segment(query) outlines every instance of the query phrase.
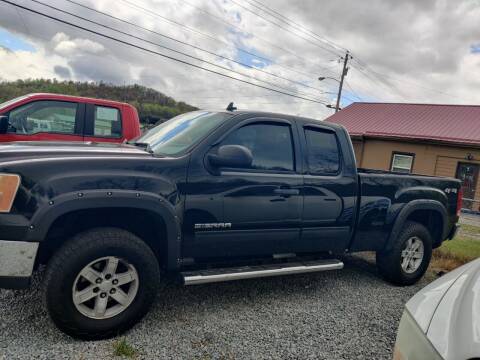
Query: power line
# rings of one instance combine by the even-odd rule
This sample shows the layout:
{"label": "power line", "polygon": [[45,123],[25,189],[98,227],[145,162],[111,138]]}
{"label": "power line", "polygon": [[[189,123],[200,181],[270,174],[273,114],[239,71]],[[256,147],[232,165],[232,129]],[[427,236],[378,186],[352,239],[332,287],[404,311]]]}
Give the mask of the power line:
{"label": "power line", "polygon": [[331,47],[336,50],[345,51],[349,50],[339,45],[334,43],[309,29],[285,16],[279,12],[267,6],[261,2],[256,0],[244,0],[252,6],[259,9],[264,12],[290,26],[314,38],[315,38]]}
{"label": "power line", "polygon": [[394,90],[400,98],[404,101],[406,100],[402,93],[398,88],[382,79],[373,78],[372,76],[363,69],[352,64],[352,68],[354,68],[355,69],[367,79],[373,83],[376,83],[382,86],[386,89],[390,90]]}
{"label": "power line", "polygon": [[442,91],[428,87],[425,86],[413,81],[409,80],[402,79],[392,75],[383,73],[377,71],[372,69],[365,63],[357,59],[357,63],[361,66],[363,66],[364,70],[369,71],[373,74],[380,78],[381,80],[385,81],[382,77],[388,78],[393,81],[401,82],[418,87],[419,88],[443,95],[456,98],[459,99],[465,99],[463,98],[455,95]]}
{"label": "power line", "polygon": [[230,2],[262,19],[267,22],[276,26],[283,30],[296,36],[297,37],[302,39],[315,46],[320,48],[325,51],[330,53],[336,56],[340,56],[340,54],[334,51],[324,47],[317,43],[310,40],[310,39],[306,38],[275,22],[270,20],[263,16],[237,2],[236,0],[229,0]]}
{"label": "power line", "polygon": [[313,89],[320,92],[323,92],[323,90],[306,84],[302,82],[284,77],[256,67],[219,54],[189,43],[158,32],[141,26],[137,24],[128,21],[98,10],[94,8],[84,5],[72,0],[64,0],[81,7],[108,17],[121,22],[127,24],[162,37],[173,41],[193,48],[200,51],[208,54],[237,64],[254,70],[289,82],[302,86]]}
{"label": "power line", "polygon": [[[256,99],[264,97],[281,97],[285,96],[280,94],[276,94],[274,95],[234,95],[235,98],[256,98]],[[192,100],[199,100],[218,99],[223,99],[226,97],[224,96],[209,96],[205,97],[193,97]],[[331,92],[326,93],[329,94],[335,95],[337,93]],[[225,89],[222,90],[225,91]]]}
{"label": "power line", "polygon": [[[334,43],[327,40],[323,40],[321,36],[306,28],[290,19],[286,17],[280,13],[256,0],[243,0],[255,7],[261,10],[266,11],[267,8],[270,12],[269,14],[279,20],[293,27],[290,23],[293,23],[297,29],[307,32],[316,37],[321,41],[327,41],[333,47],[337,47],[344,48]],[[364,63],[355,56],[357,63],[365,69],[363,70],[369,71],[377,77],[383,84],[388,86],[392,88],[404,98],[401,94],[400,90],[380,77],[382,76],[388,77],[393,80],[396,80],[393,76],[380,73],[374,70],[369,68],[367,64],[361,64]],[[417,84],[417,86],[439,93],[450,96],[454,96],[447,93],[425,87]],[[266,9],[263,9],[259,6],[251,3],[254,2],[260,5]],[[397,81],[406,81],[401,79],[397,79]],[[288,20],[289,21],[282,20],[281,18]],[[364,73],[363,73],[365,76],[370,77]],[[361,69],[356,68],[361,72]]]}
{"label": "power line", "polygon": [[[220,106],[223,106],[223,103],[217,102],[213,103],[205,102],[198,102],[198,103],[194,101],[196,107],[214,107],[218,105],[216,104],[220,104]],[[293,104],[290,102],[262,102],[258,103],[254,103],[254,105],[280,105]],[[235,106],[240,106],[244,105],[246,106],[251,105],[251,103],[239,101],[235,101]],[[314,104],[297,103],[297,105],[304,106],[316,106],[318,105]]]}
{"label": "power line", "polygon": [[[363,101],[363,99],[358,95],[350,84],[346,79],[345,81],[347,86],[350,90],[350,91],[358,100]],[[353,99],[348,99],[351,100]]]}
{"label": "power line", "polygon": [[[382,77],[388,78],[393,81],[402,82],[436,93],[443,95],[460,99],[464,99],[449,93],[435,89],[427,87],[416,82],[403,79],[390,74],[385,74],[372,69],[364,62],[359,60],[357,55],[355,56],[357,64],[364,68],[365,71],[368,71],[375,75],[376,77],[386,85],[393,88],[399,93],[401,92],[395,87],[389,83],[385,81]],[[339,45],[332,42],[326,39],[322,39],[321,36],[288,18],[277,11],[265,5],[257,0],[243,0],[253,6],[268,13],[275,18],[293,27],[292,24],[294,24],[298,30],[303,30],[318,38],[321,41],[326,42],[333,47],[338,47],[342,49],[346,49]],[[259,6],[252,3],[252,2],[261,5]],[[405,98],[402,96],[403,100]]]}
{"label": "power line", "polygon": [[[236,74],[242,76],[267,84],[267,85],[276,87],[286,91],[291,91],[291,90],[282,86],[272,83],[268,81],[262,80],[250,75],[242,73],[220,65],[214,63],[189,54],[183,52],[139,37],[117,29],[111,27],[86,18],[61,9],[60,9],[37,0],[31,0],[32,2],[37,3],[54,10],[68,15],[96,25],[119,33],[130,37],[147,43],[190,58],[195,60],[200,61],[223,70],[225,70]],[[296,93],[306,96],[310,96],[310,94],[307,94],[296,91]]]}
{"label": "power line", "polygon": [[200,7],[193,4],[186,0],[178,0],[192,7],[218,21],[229,26],[249,35],[258,39],[270,45],[271,46],[289,54],[299,59],[305,63],[310,63],[315,66],[318,66],[318,64],[310,60],[300,56],[294,52],[277,45],[268,40],[265,39],[251,32],[246,31],[240,27],[226,20],[221,17],[214,14]]}
{"label": "power line", "polygon": [[270,88],[241,79],[194,64],[147,48],[131,43],[97,31],[93,30],[47,14],[12,2],[8,0],[0,0],[0,1],[24,10],[50,19],[69,26],[79,29],[116,42],[162,57],[167,59],[210,72],[215,74],[257,87],[304,100],[325,105],[326,103],[316,100],[307,98],[293,94],[291,94],[275,89]]}
{"label": "power line", "polygon": [[300,75],[312,78],[312,74],[307,73],[293,68],[276,63],[275,61],[269,58],[252,52],[240,47],[233,45],[222,40],[217,37],[211,35],[197,30],[188,26],[173,20],[167,18],[152,10],[133,3],[128,0],[120,0],[128,6],[133,7],[137,9],[142,11],[150,16],[158,18],[185,29],[188,31],[207,38],[213,41],[221,43],[229,47],[229,48],[233,48],[243,53],[251,56],[258,59],[265,61],[269,63],[273,63],[277,66],[284,69],[288,71],[294,72]]}

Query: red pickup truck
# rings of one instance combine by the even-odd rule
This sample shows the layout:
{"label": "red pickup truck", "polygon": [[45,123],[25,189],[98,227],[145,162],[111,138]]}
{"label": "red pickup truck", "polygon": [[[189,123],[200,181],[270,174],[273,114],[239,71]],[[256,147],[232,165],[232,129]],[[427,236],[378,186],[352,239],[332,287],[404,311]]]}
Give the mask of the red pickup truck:
{"label": "red pickup truck", "polygon": [[44,93],[35,93],[26,95],[0,104],[0,142],[25,141],[50,141],[121,142],[135,138],[141,134],[139,118],[136,108],[129,104],[115,101]]}

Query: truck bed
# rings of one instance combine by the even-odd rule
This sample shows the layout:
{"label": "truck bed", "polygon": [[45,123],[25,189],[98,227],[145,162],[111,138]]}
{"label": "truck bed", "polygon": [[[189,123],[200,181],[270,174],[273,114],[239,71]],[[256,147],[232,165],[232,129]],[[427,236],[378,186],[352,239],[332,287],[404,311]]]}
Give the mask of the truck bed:
{"label": "truck bed", "polygon": [[407,205],[420,199],[427,201],[439,203],[444,206],[448,214],[446,224],[442,224],[438,238],[443,240],[456,221],[455,213],[456,211],[459,183],[457,179],[443,177],[443,178],[417,174],[409,174],[380,170],[358,168],[359,186],[359,200],[357,219],[357,229],[350,247],[350,251],[378,250],[384,247],[391,233],[393,225],[400,213]]}

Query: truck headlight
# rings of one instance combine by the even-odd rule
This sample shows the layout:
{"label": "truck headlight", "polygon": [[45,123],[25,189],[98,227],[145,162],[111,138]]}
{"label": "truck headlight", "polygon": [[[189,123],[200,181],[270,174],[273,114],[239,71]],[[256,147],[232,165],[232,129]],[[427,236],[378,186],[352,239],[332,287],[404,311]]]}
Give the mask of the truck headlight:
{"label": "truck headlight", "polygon": [[430,342],[425,334],[411,315],[407,310],[405,310],[401,319],[398,331],[394,352],[393,360],[421,360],[425,359],[434,360],[442,360],[442,358]]}
{"label": "truck headlight", "polygon": [[10,212],[21,181],[20,176],[15,174],[8,174],[0,173],[0,213],[6,213]]}

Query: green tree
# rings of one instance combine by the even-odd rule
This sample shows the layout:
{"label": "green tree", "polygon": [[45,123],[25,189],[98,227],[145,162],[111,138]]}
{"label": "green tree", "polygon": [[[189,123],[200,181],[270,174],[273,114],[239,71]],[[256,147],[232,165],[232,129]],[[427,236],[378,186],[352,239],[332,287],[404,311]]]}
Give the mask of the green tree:
{"label": "green tree", "polygon": [[136,107],[138,111],[141,123],[147,125],[151,125],[162,122],[182,113],[198,109],[183,102],[178,102],[158,91],[137,84],[124,86],[120,86],[101,82],[89,82],[59,81],[56,79],[28,79],[26,80],[18,80],[10,82],[0,82],[0,103],[30,93],[37,93],[42,92],[107,99],[129,103]]}

